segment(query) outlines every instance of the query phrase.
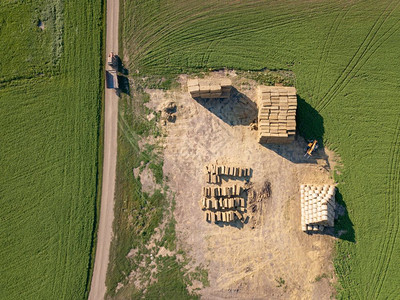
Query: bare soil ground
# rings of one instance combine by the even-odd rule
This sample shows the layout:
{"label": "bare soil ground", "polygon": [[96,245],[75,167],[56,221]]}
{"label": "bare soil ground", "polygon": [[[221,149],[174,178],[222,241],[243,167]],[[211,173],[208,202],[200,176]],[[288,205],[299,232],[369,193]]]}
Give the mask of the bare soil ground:
{"label": "bare soil ground", "polygon": [[[202,289],[200,293],[204,299],[328,299],[332,296],[333,267],[331,261],[331,252],[334,238],[329,235],[307,235],[300,230],[300,204],[299,185],[303,183],[320,184],[333,182],[330,177],[329,164],[326,157],[321,155],[319,159],[305,160],[303,156],[305,143],[300,137],[293,144],[287,145],[264,146],[257,142],[257,132],[250,129],[249,125],[257,116],[255,97],[254,82],[236,76],[233,72],[229,73],[235,88],[230,99],[194,100],[185,90],[186,76],[181,76],[182,90],[166,92],[158,90],[148,90],[152,100],[147,105],[156,110],[160,110],[172,101],[177,105],[176,120],[166,123],[167,136],[164,147],[164,172],[169,178],[168,185],[175,194],[176,208],[175,212],[177,236],[180,244],[196,265],[203,265],[208,269],[210,286]],[[203,218],[203,213],[199,206],[201,190],[204,183],[203,169],[206,164],[215,162],[238,165],[253,169],[251,181],[254,187],[248,193],[255,196],[255,207],[249,210],[249,217],[245,224],[220,225],[207,223]],[[271,182],[271,197],[262,197],[262,189],[265,182]],[[217,72],[210,75],[215,77],[224,76],[224,72]]]}

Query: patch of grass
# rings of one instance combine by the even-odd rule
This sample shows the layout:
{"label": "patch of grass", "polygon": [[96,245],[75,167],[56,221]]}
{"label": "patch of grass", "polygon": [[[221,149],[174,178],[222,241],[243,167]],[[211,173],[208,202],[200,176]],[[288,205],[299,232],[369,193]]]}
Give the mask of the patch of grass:
{"label": "patch of grass", "polygon": [[[170,251],[176,251],[175,221],[173,217],[174,203],[167,198],[168,190],[164,183],[162,154],[160,146],[156,143],[148,143],[142,142],[147,138],[162,136],[159,126],[159,116],[150,121],[146,117],[149,113],[154,113],[143,105],[148,101],[148,96],[144,91],[144,87],[136,83],[132,89],[134,92],[131,98],[125,94],[120,100],[120,108],[118,142],[118,152],[115,203],[115,218],[113,226],[115,234],[111,247],[110,256],[110,263],[107,275],[107,294],[109,298],[120,299],[145,297],[151,299],[192,299],[198,296],[189,294],[186,288],[190,279],[186,274],[186,261],[180,261],[174,256],[156,256],[160,248],[164,247]],[[162,190],[156,190],[152,193],[143,192],[139,176],[135,176],[133,170],[137,168],[142,172],[148,166],[154,176],[156,183],[162,186]],[[146,287],[138,288],[129,282],[128,275],[133,271],[137,272],[139,276],[138,280]],[[150,242],[158,227],[162,238],[158,241]],[[134,248],[136,252],[133,257],[127,259],[127,255]],[[120,282],[125,286],[116,292],[116,288]],[[162,230],[160,226],[165,219],[165,226]],[[157,272],[153,274],[151,268],[156,268]],[[154,135],[157,131],[161,135]],[[182,254],[178,250],[176,254]]]}
{"label": "patch of grass", "polygon": [[[335,268],[341,288],[338,298],[361,298],[365,299],[390,298],[400,293],[400,256],[394,254],[400,249],[399,226],[400,207],[399,203],[400,173],[399,159],[400,111],[399,69],[397,51],[400,42],[399,27],[400,9],[397,2],[389,1],[298,1],[294,2],[282,1],[237,1],[233,3],[222,1],[124,1],[122,17],[125,54],[129,55],[129,68],[138,71],[140,75],[174,76],[181,73],[194,73],[225,67],[243,71],[286,70],[297,74],[293,79],[298,92],[298,130],[305,138],[317,138],[322,145],[328,146],[341,157],[343,165],[340,175],[336,176],[342,198],[341,203],[347,207],[347,213],[336,222],[336,231],[346,231],[336,246]],[[268,75],[260,75],[256,79],[266,84],[276,80]]]}
{"label": "patch of grass", "polygon": [[163,180],[163,163],[162,161],[157,163],[151,162],[149,165],[149,167],[152,171],[156,181],[156,183],[161,184]]}
{"label": "patch of grass", "polygon": [[[88,2],[80,1],[0,1],[0,45],[2,52],[0,63],[0,164],[2,168],[0,175],[0,223],[0,268],[2,272],[0,287],[1,299],[86,299],[90,285],[96,230],[100,175],[101,120],[103,85],[102,59],[103,33],[103,2],[97,0]],[[38,28],[38,18],[44,22],[45,30]]]}
{"label": "patch of grass", "polygon": [[157,260],[158,272],[156,276],[157,281],[153,284],[148,287],[144,297],[147,299],[199,299],[198,295],[190,295],[187,290],[187,286],[189,282],[183,270],[183,265],[177,261],[176,256],[170,257],[163,257]]}
{"label": "patch of grass", "polygon": [[295,82],[295,78],[293,72],[281,70],[276,71],[268,70],[261,71],[249,71],[245,72],[241,71],[238,71],[237,74],[247,78],[255,80],[258,84],[269,85],[281,84],[285,86],[294,86]]}
{"label": "patch of grass", "polygon": [[191,281],[196,280],[200,281],[202,283],[203,287],[209,287],[210,285],[208,278],[208,271],[204,268],[197,266],[194,273],[193,271],[189,276]]}
{"label": "patch of grass", "polygon": [[324,278],[329,278],[329,275],[326,273],[324,273],[315,277],[314,282],[318,282],[322,280]]}
{"label": "patch of grass", "polygon": [[143,84],[142,82],[143,88],[168,90],[173,88],[179,86],[179,85],[176,80],[175,76],[160,76],[154,75],[152,76],[143,78]]}
{"label": "patch of grass", "polygon": [[285,285],[286,282],[285,281],[282,277],[278,277],[280,278],[276,278],[275,280],[277,283],[277,287],[281,287]]}

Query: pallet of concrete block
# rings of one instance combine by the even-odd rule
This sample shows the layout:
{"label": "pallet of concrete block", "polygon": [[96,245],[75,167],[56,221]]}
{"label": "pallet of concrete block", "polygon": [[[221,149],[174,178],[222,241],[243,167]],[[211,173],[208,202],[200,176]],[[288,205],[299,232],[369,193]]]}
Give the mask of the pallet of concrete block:
{"label": "pallet of concrete block", "polygon": [[207,186],[203,187],[203,196],[208,198],[217,197],[232,197],[241,195],[244,190],[243,187],[235,184],[235,185],[224,187],[217,187]]}
{"label": "pallet of concrete block", "polygon": [[228,176],[243,177],[249,177],[251,172],[250,170],[251,169],[238,167],[221,165],[210,164],[205,167],[206,174],[224,175]]}
{"label": "pallet of concrete block", "polygon": [[222,209],[228,209],[237,208],[244,209],[245,207],[245,202],[244,198],[241,198],[236,197],[232,198],[220,198],[219,201],[219,207]]}
{"label": "pallet of concrete block", "polygon": [[215,198],[209,198],[203,197],[200,202],[200,206],[204,211],[204,209],[211,210],[217,210],[221,208],[219,200]]}
{"label": "pallet of concrete block", "polygon": [[297,103],[296,88],[290,87],[260,86],[258,89],[258,105],[259,109],[258,114],[258,129],[259,127],[258,137],[260,143],[289,143],[293,141],[296,131],[296,115]]}
{"label": "pallet of concrete block", "polygon": [[334,223],[336,203],[335,198],[335,191],[336,189],[334,185],[317,185],[303,184],[300,186],[301,200],[301,226],[303,231],[322,231],[326,227],[333,227]]}
{"label": "pallet of concrete block", "polygon": [[204,215],[207,222],[213,223],[222,222],[229,223],[235,221],[235,218],[242,219],[243,219],[242,215],[240,213],[232,211],[219,211],[215,212],[209,211],[205,211]]}
{"label": "pallet of concrete block", "polygon": [[231,89],[231,80],[227,78],[222,78],[220,79],[188,79],[187,84],[188,90],[193,98],[229,98]]}
{"label": "pallet of concrete block", "polygon": [[216,184],[220,184],[221,182],[221,178],[220,176],[216,174],[206,173],[205,176],[205,180],[207,183]]}
{"label": "pallet of concrete block", "polygon": [[237,209],[244,210],[246,205],[245,202],[245,198],[235,197],[232,198],[222,197],[218,199],[214,198],[201,197],[200,204],[201,209],[205,210],[232,209]]}

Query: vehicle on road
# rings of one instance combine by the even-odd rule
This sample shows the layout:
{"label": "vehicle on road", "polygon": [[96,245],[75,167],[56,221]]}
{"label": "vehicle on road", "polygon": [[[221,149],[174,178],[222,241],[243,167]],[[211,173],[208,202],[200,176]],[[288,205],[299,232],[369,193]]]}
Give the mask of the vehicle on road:
{"label": "vehicle on road", "polygon": [[114,70],[106,70],[106,84],[107,88],[112,89],[118,89],[118,76],[116,71]]}

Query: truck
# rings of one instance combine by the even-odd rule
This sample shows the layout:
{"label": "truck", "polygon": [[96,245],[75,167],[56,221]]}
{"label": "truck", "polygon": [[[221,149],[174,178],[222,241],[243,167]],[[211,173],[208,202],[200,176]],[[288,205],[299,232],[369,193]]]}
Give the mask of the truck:
{"label": "truck", "polygon": [[118,89],[118,79],[117,72],[114,70],[106,70],[106,84],[107,88],[112,89]]}
{"label": "truck", "polygon": [[109,66],[113,66],[115,57],[113,52],[110,52],[107,59],[107,63]]}

